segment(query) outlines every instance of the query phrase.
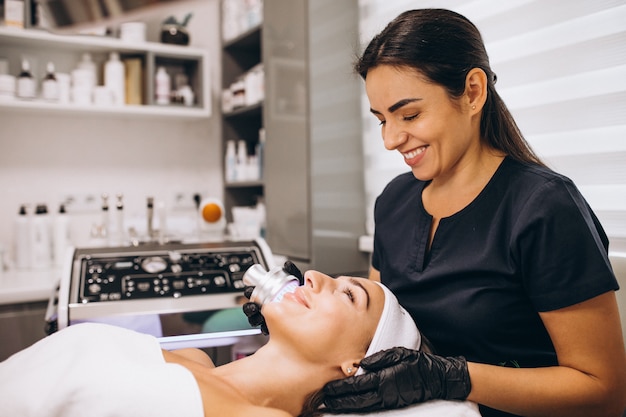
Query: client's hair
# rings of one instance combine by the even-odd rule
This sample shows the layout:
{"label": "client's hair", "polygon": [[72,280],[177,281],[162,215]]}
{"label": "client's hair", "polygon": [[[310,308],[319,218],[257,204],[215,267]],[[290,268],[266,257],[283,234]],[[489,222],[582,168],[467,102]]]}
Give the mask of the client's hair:
{"label": "client's hair", "polygon": [[[324,404],[324,399],[323,389],[321,389],[309,395],[305,401],[303,408],[298,417],[318,417],[323,415],[333,413],[320,407]],[[420,350],[429,353],[434,353],[433,347],[429,340],[422,334],[421,337],[421,343]]]}

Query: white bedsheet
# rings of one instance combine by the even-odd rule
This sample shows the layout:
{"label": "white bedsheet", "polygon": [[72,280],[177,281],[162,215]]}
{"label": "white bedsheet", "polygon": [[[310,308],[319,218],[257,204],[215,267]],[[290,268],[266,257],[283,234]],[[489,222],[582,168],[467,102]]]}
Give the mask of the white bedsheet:
{"label": "white bedsheet", "polygon": [[72,417],[145,417],[176,416],[203,417],[202,399],[196,382],[192,374],[184,367],[164,361],[158,341],[153,337],[106,324],[85,323],[71,326],[40,341],[0,363],[0,416],[39,417],[57,416]]}
{"label": "white bedsheet", "polygon": [[326,417],[382,417],[480,417],[481,415],[476,404],[468,401],[452,401],[434,400],[424,403],[418,404],[395,410],[388,410],[379,412],[363,414],[351,414],[327,415]]}

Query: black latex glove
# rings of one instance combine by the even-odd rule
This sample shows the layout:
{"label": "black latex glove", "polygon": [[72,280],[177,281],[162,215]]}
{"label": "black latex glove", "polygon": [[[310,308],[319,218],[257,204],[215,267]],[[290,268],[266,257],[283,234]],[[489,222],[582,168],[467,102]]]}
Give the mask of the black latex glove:
{"label": "black latex glove", "polygon": [[367,373],[331,382],[324,386],[325,404],[329,412],[366,412],[387,409],[394,409],[434,399],[466,399],[471,389],[471,385],[466,360],[462,357],[442,357],[420,351],[398,347],[382,351],[363,359],[360,365]]}
{"label": "black latex glove", "polygon": [[[248,318],[249,324],[254,327],[260,326],[262,332],[265,336],[269,334],[265,320],[265,319],[261,313],[261,306],[252,302],[248,302],[243,305],[243,312]],[[303,274],[297,267],[297,266],[290,261],[286,261],[283,266],[283,271],[297,278],[302,286],[304,279]],[[247,286],[244,290],[244,296],[249,300],[255,287],[253,286]]]}

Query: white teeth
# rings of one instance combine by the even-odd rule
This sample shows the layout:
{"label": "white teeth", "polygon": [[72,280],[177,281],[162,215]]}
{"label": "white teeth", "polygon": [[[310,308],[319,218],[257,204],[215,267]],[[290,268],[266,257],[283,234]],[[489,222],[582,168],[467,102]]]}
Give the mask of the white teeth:
{"label": "white teeth", "polygon": [[403,153],[405,159],[410,159],[415,157],[420,154],[424,152],[426,148],[426,146],[423,146],[413,151],[405,153]]}

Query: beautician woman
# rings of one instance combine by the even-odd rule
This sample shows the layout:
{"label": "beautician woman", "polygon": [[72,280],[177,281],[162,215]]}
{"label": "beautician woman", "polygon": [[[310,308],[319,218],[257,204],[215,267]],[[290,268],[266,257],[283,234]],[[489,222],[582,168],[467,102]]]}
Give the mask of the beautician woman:
{"label": "beautician woman", "polygon": [[400,152],[411,171],[392,180],[375,202],[375,234],[371,278],[388,285],[438,351],[436,356],[400,348],[365,359],[360,365],[371,373],[331,383],[325,389],[329,410],[369,410],[398,407],[435,398],[471,400],[480,404],[482,416],[621,416],[626,406],[626,359],[615,293],[618,286],[607,257],[608,241],[600,223],[572,181],[545,166],[527,144],[495,88],[496,77],[492,70],[478,29],[463,16],[447,10],[426,9],[404,12],[373,39],[355,66],[363,78],[372,113],[380,122],[385,149]]}

